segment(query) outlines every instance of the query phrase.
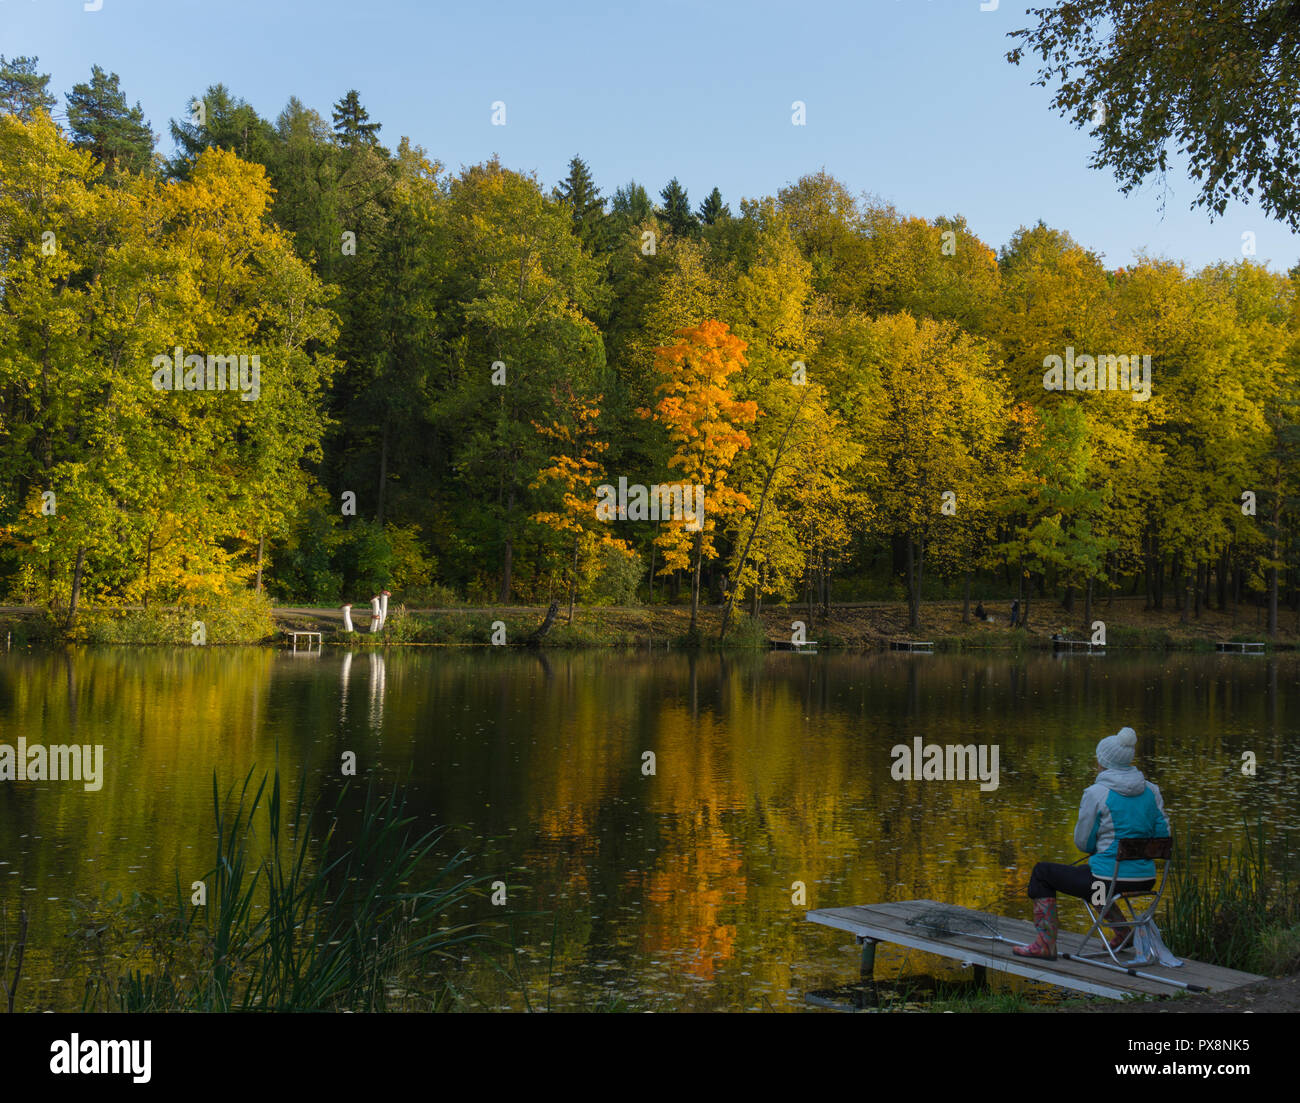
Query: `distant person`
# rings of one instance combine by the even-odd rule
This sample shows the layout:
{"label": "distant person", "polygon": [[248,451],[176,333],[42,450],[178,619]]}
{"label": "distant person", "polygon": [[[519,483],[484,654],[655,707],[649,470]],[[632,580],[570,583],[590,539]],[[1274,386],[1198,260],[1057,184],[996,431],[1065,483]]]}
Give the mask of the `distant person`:
{"label": "distant person", "polygon": [[1010,617],[1010,625],[1014,627],[1018,626],[1019,620],[1019,601],[1017,599],[1012,602]]}
{"label": "distant person", "polygon": [[[1090,856],[1088,863],[1068,865],[1040,861],[1034,866],[1026,893],[1034,902],[1034,924],[1038,935],[1033,943],[1012,948],[1018,956],[1055,960],[1058,930],[1057,892],[1088,899],[1098,879],[1109,884],[1115,870],[1119,838],[1162,838],[1171,836],[1159,789],[1132,765],[1137,741],[1135,730],[1125,726],[1116,734],[1102,739],[1096,746],[1097,781],[1084,791],[1074,835],[1076,846]],[[1148,891],[1155,883],[1155,863],[1146,859],[1121,862],[1116,893]],[[1110,937],[1111,949],[1119,950],[1128,939],[1132,929],[1121,929]],[[1111,923],[1124,918],[1114,903],[1102,919]]]}
{"label": "distant person", "polygon": [[977,605],[975,609],[975,615],[978,620],[985,621],[987,618],[982,602],[977,602]]}

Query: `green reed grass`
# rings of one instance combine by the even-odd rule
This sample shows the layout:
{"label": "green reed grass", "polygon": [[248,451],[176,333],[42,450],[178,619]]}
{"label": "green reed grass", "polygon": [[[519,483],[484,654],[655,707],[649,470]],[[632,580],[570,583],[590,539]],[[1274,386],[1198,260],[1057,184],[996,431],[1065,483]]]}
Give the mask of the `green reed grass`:
{"label": "green reed grass", "polygon": [[1165,940],[1177,955],[1249,972],[1280,974],[1300,969],[1300,889],[1289,866],[1276,867],[1269,861],[1262,816],[1253,830],[1246,826],[1243,846],[1199,863],[1191,845],[1176,840],[1171,880],[1160,925]]}
{"label": "green reed grass", "polygon": [[214,866],[207,877],[208,904],[195,907],[178,881],[170,952],[152,971],[134,970],[118,984],[117,1001],[125,1011],[323,1011],[374,1011],[441,1006],[448,990],[437,978],[472,943],[488,938],[479,921],[443,922],[448,915],[461,910],[488,875],[472,879],[463,870],[469,858],[463,850],[440,862],[434,856],[446,829],[417,833],[400,790],[382,794],[373,779],[365,788],[363,809],[351,840],[342,840],[340,822],[346,786],[326,816],[324,835],[312,845],[311,814],[300,785],[292,827],[287,829],[279,771],[253,788],[253,773],[245,778],[237,800],[221,801],[214,776],[213,805],[217,836]]}

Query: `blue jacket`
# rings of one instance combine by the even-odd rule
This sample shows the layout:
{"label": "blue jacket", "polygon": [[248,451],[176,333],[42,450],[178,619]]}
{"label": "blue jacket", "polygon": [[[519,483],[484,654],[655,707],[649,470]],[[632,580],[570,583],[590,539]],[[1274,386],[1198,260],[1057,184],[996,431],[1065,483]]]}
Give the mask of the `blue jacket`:
{"label": "blue jacket", "polygon": [[[1118,838],[1166,838],[1171,834],[1158,787],[1146,780],[1141,771],[1131,766],[1120,769],[1107,769],[1100,772],[1095,783],[1084,791],[1073,839],[1079,848],[1090,855],[1089,866],[1094,874],[1108,880],[1114,874]],[[1155,878],[1155,866],[1151,859],[1121,862],[1120,879],[1139,880]]]}

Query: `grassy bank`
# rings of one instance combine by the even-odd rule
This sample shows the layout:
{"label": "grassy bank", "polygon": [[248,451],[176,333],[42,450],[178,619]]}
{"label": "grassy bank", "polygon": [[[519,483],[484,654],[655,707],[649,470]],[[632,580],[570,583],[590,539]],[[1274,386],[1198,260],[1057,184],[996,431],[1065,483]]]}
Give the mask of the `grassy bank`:
{"label": "grassy bank", "polygon": [[[1040,604],[1030,628],[1010,628],[1007,616],[985,622],[962,618],[962,602],[934,602],[923,606],[920,629],[909,628],[907,606],[899,601],[832,605],[826,614],[803,606],[766,606],[757,617],[735,614],[725,642],[717,642],[723,610],[716,606],[700,608],[695,645],[703,648],[760,649],[791,642],[795,622],[803,623],[804,638],[817,641],[819,651],[883,649],[893,640],[914,639],[931,641],[937,651],[964,652],[1051,649],[1054,633],[1077,639],[1088,638],[1078,620],[1056,605]],[[416,609],[393,605],[383,632],[371,635],[366,629],[369,620],[356,617],[359,630],[350,636],[341,633],[342,617],[335,609],[281,608],[275,611],[279,626],[323,630],[331,641],[356,646],[395,644],[490,646],[495,625],[504,626],[506,645],[522,644],[544,622],[544,607],[501,606]],[[1293,615],[1285,619],[1275,640],[1269,641],[1253,610],[1206,610],[1183,625],[1178,611],[1144,609],[1142,599],[1119,598],[1097,605],[1092,619],[1104,621],[1107,648],[1213,651],[1217,641],[1265,641],[1270,648],[1294,648],[1299,640]],[[683,605],[577,607],[571,624],[564,609],[540,645],[551,648],[643,646],[690,646],[690,608]]]}
{"label": "grassy bank", "polygon": [[[548,648],[689,647],[758,650],[791,642],[795,622],[802,622],[805,639],[818,641],[818,651],[883,649],[893,640],[929,640],[937,651],[967,652],[1051,649],[1053,635],[1087,640],[1079,609],[1071,614],[1055,603],[1036,603],[1029,628],[1011,628],[1001,607],[989,621],[963,620],[961,601],[934,601],[922,606],[920,628],[909,628],[906,603],[885,601],[832,605],[827,612],[802,606],[766,606],[757,617],[735,613],[726,640],[719,643],[722,609],[718,605],[700,608],[696,636],[692,641],[688,605],[577,607],[571,622],[563,608],[539,645]],[[356,631],[344,634],[342,612],[333,606],[272,606],[263,595],[244,593],[201,607],[84,605],[70,631],[65,618],[36,608],[0,607],[0,634],[12,647],[67,642],[98,645],[141,644],[188,645],[195,642],[197,624],[202,624],[205,645],[252,644],[283,640],[285,630],[321,631],[327,643],[359,648],[394,646],[490,646],[504,634],[505,646],[523,646],[545,620],[544,606],[460,606],[426,609],[393,602],[383,632],[369,633],[369,610],[353,611]],[[1184,621],[1178,610],[1145,610],[1143,598],[1116,598],[1096,605],[1092,620],[1104,622],[1107,649],[1212,651],[1219,641],[1262,641],[1271,649],[1294,649],[1300,642],[1296,615],[1284,609],[1277,637],[1267,639],[1262,611],[1250,605],[1227,610],[1205,609]]]}

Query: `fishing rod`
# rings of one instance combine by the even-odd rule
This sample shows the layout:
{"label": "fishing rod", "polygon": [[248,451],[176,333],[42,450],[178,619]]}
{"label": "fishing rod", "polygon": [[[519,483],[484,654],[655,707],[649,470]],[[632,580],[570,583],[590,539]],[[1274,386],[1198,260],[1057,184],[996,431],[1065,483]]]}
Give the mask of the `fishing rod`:
{"label": "fishing rod", "polygon": [[1086,964],[1121,972],[1133,977],[1145,979],[1176,986],[1192,992],[1209,992],[1210,988],[1144,972],[1128,967],[1099,961],[1066,953],[1058,953],[1057,958],[1081,964]]}

